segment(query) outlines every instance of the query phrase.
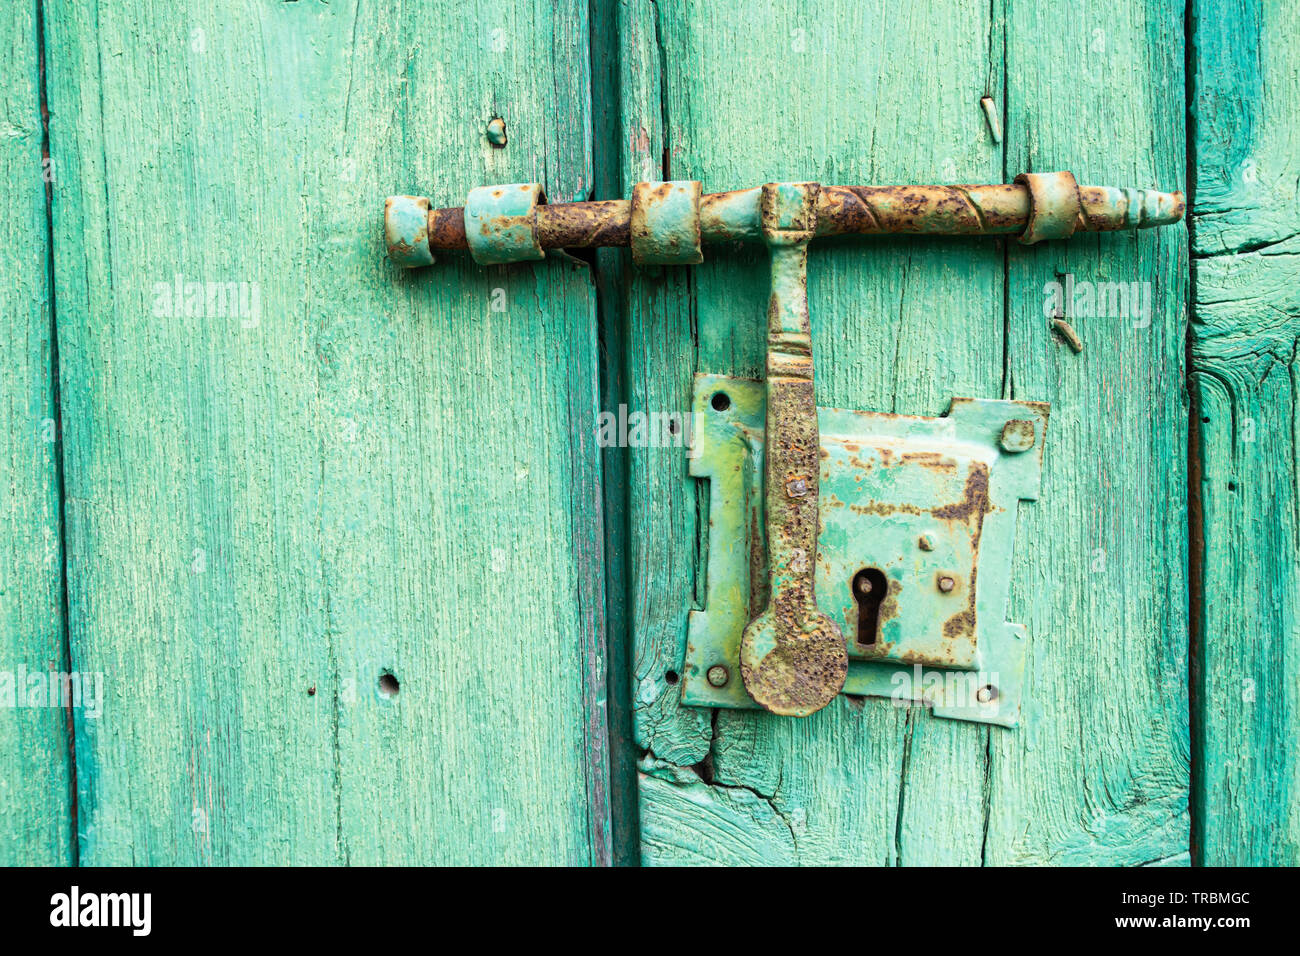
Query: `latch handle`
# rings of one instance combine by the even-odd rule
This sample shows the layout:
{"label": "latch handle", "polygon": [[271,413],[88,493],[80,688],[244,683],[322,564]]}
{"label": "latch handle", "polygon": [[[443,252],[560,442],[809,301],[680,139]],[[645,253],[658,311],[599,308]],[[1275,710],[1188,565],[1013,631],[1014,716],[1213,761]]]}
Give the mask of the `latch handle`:
{"label": "latch handle", "polygon": [[771,252],[771,286],[767,318],[765,462],[765,517],[770,587],[767,606],[744,629],[740,649],[740,668],[747,693],[773,714],[805,716],[823,708],[840,692],[848,671],[847,649],[838,625],[817,607],[814,581],[819,524],[820,440],[814,392],[814,373],[806,271],[808,244],[815,234],[817,183],[780,183],[762,187],[760,213],[764,237]]}

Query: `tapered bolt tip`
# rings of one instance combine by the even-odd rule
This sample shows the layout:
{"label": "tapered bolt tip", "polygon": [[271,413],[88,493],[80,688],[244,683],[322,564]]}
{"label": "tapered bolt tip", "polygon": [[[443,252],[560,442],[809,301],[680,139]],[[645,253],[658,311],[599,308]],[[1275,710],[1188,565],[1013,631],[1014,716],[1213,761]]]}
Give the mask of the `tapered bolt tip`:
{"label": "tapered bolt tip", "polygon": [[1081,191],[1087,216],[1101,229],[1125,229],[1148,228],[1173,224],[1182,220],[1186,211],[1186,200],[1182,191],[1164,192],[1156,190],[1107,187],[1082,187]]}
{"label": "tapered bolt tip", "polygon": [[1186,207],[1185,195],[1180,191],[1169,193],[1154,191],[1149,191],[1146,198],[1145,221],[1143,226],[1156,226],[1173,224],[1180,221],[1184,218]]}
{"label": "tapered bolt tip", "polygon": [[422,197],[399,195],[389,197],[385,202],[384,231],[389,258],[397,265],[408,268],[426,266],[433,263],[434,259],[429,243],[428,233],[429,199]]}
{"label": "tapered bolt tip", "polygon": [[1169,212],[1164,214],[1170,218],[1166,222],[1178,222],[1187,211],[1187,197],[1180,193],[1169,193]]}

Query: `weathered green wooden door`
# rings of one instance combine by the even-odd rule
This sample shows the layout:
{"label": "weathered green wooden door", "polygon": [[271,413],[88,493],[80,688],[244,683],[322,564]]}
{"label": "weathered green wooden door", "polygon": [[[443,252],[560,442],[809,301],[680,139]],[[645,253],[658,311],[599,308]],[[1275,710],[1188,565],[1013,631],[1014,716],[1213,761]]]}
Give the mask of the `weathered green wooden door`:
{"label": "weathered green wooden door", "polygon": [[[0,707],[0,863],[196,863],[1295,863],[1300,857],[1297,625],[1296,343],[1297,15],[1289,0],[914,0],[776,0],[247,1],[236,4],[27,0],[0,9],[1,308],[4,559],[0,566],[0,677],[70,671],[103,681],[81,705]],[[598,448],[598,412],[683,413],[697,372],[762,378],[768,269],[761,247],[713,247],[699,267],[636,270],[623,250],[487,269],[454,254],[410,273],[386,263],[377,220],[383,196],[409,192],[455,206],[476,185],[540,181],[552,202],[627,195],[636,181],[698,178],[712,192],[789,179],[841,183],[990,183],[1063,168],[1092,183],[1190,190],[1192,242],[1183,226],[1023,247],[1013,241],[886,238],[814,247],[809,271],[819,405],[938,415],[954,394],[1052,403],[1041,498],[1021,508],[1009,615],[1030,633],[1025,715],[1015,730],[947,720],[920,708],[842,696],[808,719],[682,706],[679,695],[688,614],[704,600],[708,495],[680,447]],[[1045,287],[1063,280],[1138,284],[1151,294],[1144,314],[1072,316],[1083,350],[1072,350],[1044,315]],[[504,118],[509,143],[496,149],[483,134],[489,117]]]}

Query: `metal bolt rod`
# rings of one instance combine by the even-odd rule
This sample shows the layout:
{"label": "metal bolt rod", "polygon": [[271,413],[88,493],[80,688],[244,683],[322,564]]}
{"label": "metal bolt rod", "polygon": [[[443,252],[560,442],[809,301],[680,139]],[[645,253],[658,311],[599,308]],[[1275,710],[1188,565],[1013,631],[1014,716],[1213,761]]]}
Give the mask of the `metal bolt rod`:
{"label": "metal bolt rod", "polygon": [[[1030,222],[1031,202],[1029,187],[1017,184],[988,185],[822,186],[817,201],[817,236],[890,234],[973,235],[1011,235],[1023,233]],[[627,199],[541,205],[536,210],[537,235],[542,249],[630,246],[631,202]],[[1179,222],[1186,211],[1183,193],[1080,185],[1077,230],[1095,232],[1154,227]],[[762,188],[756,188],[703,195],[700,205],[700,229],[703,242],[762,241],[759,206]],[[428,219],[429,248],[437,250],[463,250],[468,248],[463,207],[430,209]]]}

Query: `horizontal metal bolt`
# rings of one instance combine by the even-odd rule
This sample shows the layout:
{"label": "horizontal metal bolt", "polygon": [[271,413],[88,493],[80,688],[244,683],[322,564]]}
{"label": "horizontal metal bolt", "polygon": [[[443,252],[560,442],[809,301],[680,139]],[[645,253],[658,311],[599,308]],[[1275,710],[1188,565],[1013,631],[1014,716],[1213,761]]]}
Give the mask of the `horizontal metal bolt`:
{"label": "horizontal metal bolt", "polygon": [[[1077,229],[1107,231],[1155,227],[1180,221],[1186,209],[1183,194],[1093,186],[1078,186],[1068,174],[1037,174],[1016,183],[957,187],[930,185],[884,186],[820,186],[816,194],[815,236],[863,234],[1021,235],[1025,241],[1066,236]],[[541,249],[583,248],[632,245],[632,202],[628,200],[596,200],[540,206],[535,220]],[[761,218],[763,186],[698,196],[699,242],[765,241]],[[460,206],[428,210],[428,249],[469,249],[471,224]],[[496,116],[489,124],[488,138],[496,146],[505,146],[505,122]],[[682,261],[688,261],[684,250],[694,251],[695,214],[691,215],[690,241],[682,244]],[[394,259],[399,265],[416,266],[427,262]],[[500,144],[492,140],[499,122]]]}

